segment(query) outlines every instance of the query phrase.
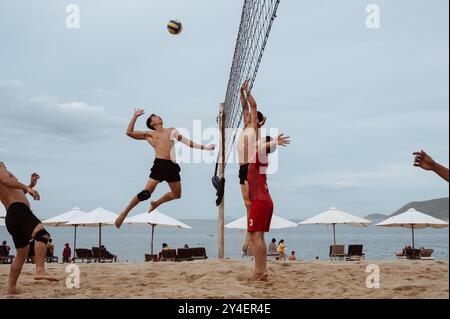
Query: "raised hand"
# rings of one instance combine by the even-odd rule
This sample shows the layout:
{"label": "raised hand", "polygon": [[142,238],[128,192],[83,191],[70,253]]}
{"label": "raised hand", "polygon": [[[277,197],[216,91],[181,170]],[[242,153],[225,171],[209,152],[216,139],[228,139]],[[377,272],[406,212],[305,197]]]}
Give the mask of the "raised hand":
{"label": "raised hand", "polygon": [[216,145],[212,144],[208,145],[203,148],[203,150],[208,151],[213,151],[216,147]]}
{"label": "raised hand", "polygon": [[138,108],[139,109],[135,109],[134,116],[135,117],[137,118],[145,114],[145,113],[144,109]]}
{"label": "raised hand", "polygon": [[40,177],[37,173],[33,173],[31,176],[30,187],[32,188],[36,186],[37,182],[40,178]]}
{"label": "raised hand", "polygon": [[284,136],[284,134],[280,134],[275,140],[275,141],[277,144],[277,145],[286,147],[288,145],[291,143],[290,138],[289,136]]}
{"label": "raised hand", "polygon": [[436,163],[427,153],[422,150],[423,151],[412,153],[415,157],[414,162],[414,166],[419,167],[425,170],[430,171],[434,170],[436,167]]}

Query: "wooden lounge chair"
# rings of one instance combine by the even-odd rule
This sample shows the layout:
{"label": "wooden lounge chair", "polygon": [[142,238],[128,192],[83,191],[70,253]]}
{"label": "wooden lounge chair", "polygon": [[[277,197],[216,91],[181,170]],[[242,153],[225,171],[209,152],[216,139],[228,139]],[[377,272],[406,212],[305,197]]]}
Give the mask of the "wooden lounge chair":
{"label": "wooden lounge chair", "polygon": [[177,261],[177,251],[174,249],[170,249],[172,250],[162,250],[160,254],[160,261],[173,261],[173,262]]}
{"label": "wooden lounge chair", "polygon": [[182,262],[183,261],[191,261],[192,259],[192,249],[190,248],[179,248],[177,252],[178,257],[178,261]]}
{"label": "wooden lounge chair", "polygon": [[145,262],[151,262],[149,261],[157,262],[158,260],[158,255],[145,254]]}
{"label": "wooden lounge chair", "polygon": [[74,262],[78,261],[76,260],[81,260],[82,264],[86,260],[87,263],[89,263],[93,260],[92,251],[88,249],[84,249],[80,248],[82,249],[75,249],[76,255],[75,259],[74,257]]}
{"label": "wooden lounge chair", "polygon": [[208,259],[206,258],[208,258],[206,254],[206,249],[202,247],[200,248],[191,248],[192,253],[192,257],[190,257],[194,260]]}
{"label": "wooden lounge chair", "polygon": [[0,245],[0,264],[10,264],[12,263],[15,256],[13,256],[9,255],[9,253],[7,249],[7,247],[2,245],[1,247]]}
{"label": "wooden lounge chair", "polygon": [[108,262],[115,262],[117,258],[116,256],[111,254],[103,247],[92,247],[92,254],[94,261],[101,263]]}
{"label": "wooden lounge chair", "polygon": [[429,249],[421,248],[419,251],[420,259],[423,260],[435,260],[435,259],[432,255],[434,251],[433,249]]}
{"label": "wooden lounge chair", "polygon": [[365,259],[365,255],[363,252],[363,245],[349,245],[348,248],[348,252],[346,256],[346,260],[349,261],[356,261],[363,260]]}
{"label": "wooden lounge chair", "polygon": [[330,259],[332,259],[337,260],[335,259],[343,260],[345,257],[345,245],[331,245],[330,247],[330,251],[329,255]]}
{"label": "wooden lounge chair", "polygon": [[58,257],[54,256],[52,252],[50,251],[52,250],[47,249],[46,257],[45,258],[45,262],[48,263],[58,263]]}
{"label": "wooden lounge chair", "polygon": [[408,259],[415,260],[420,259],[420,249],[406,249],[405,252],[406,259]]}

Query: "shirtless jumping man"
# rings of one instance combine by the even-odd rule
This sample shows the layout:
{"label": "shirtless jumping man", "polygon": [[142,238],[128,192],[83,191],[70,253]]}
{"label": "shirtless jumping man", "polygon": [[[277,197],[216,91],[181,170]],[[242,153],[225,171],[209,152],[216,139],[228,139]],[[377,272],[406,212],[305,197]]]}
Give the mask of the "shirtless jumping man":
{"label": "shirtless jumping man", "polygon": [[57,281],[59,280],[47,274],[45,267],[45,258],[47,250],[47,245],[50,235],[45,229],[41,222],[32,212],[30,208],[30,204],[25,195],[28,194],[35,200],[40,200],[40,194],[34,189],[40,176],[34,172],[31,177],[31,182],[29,186],[20,183],[14,175],[8,171],[4,163],[0,161],[0,200],[5,207],[7,211],[5,222],[8,231],[11,235],[16,248],[16,256],[11,266],[8,286],[6,294],[9,296],[17,293],[16,287],[18,279],[29,252],[29,246],[31,242],[35,242],[34,246],[36,265],[35,280],[42,280]]}
{"label": "shirtless jumping man", "polygon": [[134,197],[126,208],[117,219],[115,223],[116,227],[120,228],[130,211],[140,203],[149,199],[156,188],[161,182],[167,182],[171,190],[156,201],[152,201],[149,209],[149,213],[164,203],[181,198],[181,179],[180,174],[181,170],[180,166],[176,163],[176,158],[174,145],[176,140],[194,149],[209,151],[215,150],[215,145],[200,145],[186,138],[175,128],[164,128],[162,118],[153,114],[147,119],[147,126],[150,131],[135,131],[134,127],[138,118],[145,114],[143,109],[136,109],[128,128],[126,134],[133,139],[147,141],[154,149],[156,158],[148,181],[143,191]]}

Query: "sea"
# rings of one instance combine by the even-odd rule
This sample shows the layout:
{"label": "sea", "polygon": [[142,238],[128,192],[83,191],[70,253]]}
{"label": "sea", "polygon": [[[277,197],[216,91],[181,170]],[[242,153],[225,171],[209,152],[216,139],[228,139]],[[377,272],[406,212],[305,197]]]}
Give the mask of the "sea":
{"label": "sea", "polygon": [[[375,226],[375,222],[366,228],[359,228],[346,225],[336,225],[336,238],[337,244],[346,245],[346,251],[349,244],[364,244],[364,251],[367,260],[394,260],[396,252],[402,251],[405,246],[412,245],[412,235],[410,229],[402,228],[387,228]],[[300,226],[295,228],[274,230],[265,235],[267,244],[274,238],[278,241],[284,239],[287,254],[295,251],[298,259],[306,261],[317,260],[328,260],[329,246],[333,244],[333,226],[319,225]],[[182,248],[186,243],[190,247],[205,247],[209,258],[214,259],[218,257],[218,220],[181,220],[192,228],[186,229],[155,227],[154,240],[154,252],[158,253],[161,249],[163,243],[167,243],[171,249]],[[118,256],[118,261],[129,262],[139,262],[144,261],[144,255],[150,253],[151,233],[151,226],[124,225],[119,231],[114,227],[102,227],[101,233],[102,243],[110,252]],[[433,257],[439,260],[448,260],[449,254],[449,229],[434,229],[429,228],[415,230],[415,248],[423,247],[434,249]],[[245,236],[244,230],[230,229],[225,229],[225,258],[236,260],[243,260],[242,247]],[[55,255],[60,256],[67,241],[73,249],[74,227],[48,227],[55,245]],[[98,228],[84,228],[80,227],[77,231],[77,248],[91,248],[98,245],[99,235]],[[0,226],[0,241],[6,240],[13,248],[12,239],[4,226]]]}

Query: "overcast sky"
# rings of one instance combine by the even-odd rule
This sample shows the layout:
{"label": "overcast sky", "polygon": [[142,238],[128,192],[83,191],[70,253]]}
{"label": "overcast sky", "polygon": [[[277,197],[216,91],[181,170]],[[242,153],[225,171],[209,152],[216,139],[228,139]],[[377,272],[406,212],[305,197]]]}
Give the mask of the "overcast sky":
{"label": "overcast sky", "polygon": [[[39,217],[45,218],[77,206],[88,211],[100,206],[119,213],[145,185],[154,157],[152,149],[144,142],[132,141],[124,133],[134,107],[144,107],[148,113],[161,114],[166,125],[192,130],[193,120],[201,120],[203,127],[214,127],[219,104],[224,99],[242,7],[242,0],[127,0],[75,0],[81,11],[81,28],[68,30],[65,26],[67,1],[39,0],[0,0],[0,159],[24,182],[34,170],[42,175],[39,187],[43,201],[32,204]],[[332,206],[362,216],[371,213],[391,213],[408,202],[448,196],[448,184],[432,174],[413,168],[411,152],[424,149],[445,165],[449,162],[449,73],[448,56],[449,4],[447,0],[397,0],[393,1],[331,0],[282,0],[254,91],[259,107],[269,116],[268,125],[292,136],[293,144],[279,153],[279,171],[268,179],[278,215],[301,219],[321,212]],[[216,218],[215,194],[210,181],[214,168],[212,164],[182,164],[183,198],[162,207],[161,211],[177,218]],[[237,217],[244,214],[236,165],[229,165],[227,171],[226,216]],[[379,4],[381,11],[381,29],[368,29],[365,24],[366,6],[371,3]],[[178,37],[170,36],[164,27],[169,19],[180,19],[184,25],[184,32]],[[160,186],[153,197],[161,196],[169,187]],[[134,212],[143,213],[147,207],[146,203]],[[144,119],[136,127],[144,130]]]}

